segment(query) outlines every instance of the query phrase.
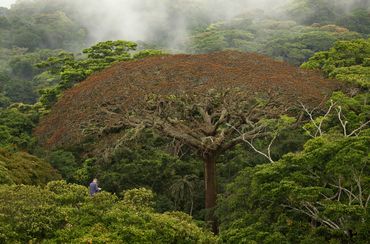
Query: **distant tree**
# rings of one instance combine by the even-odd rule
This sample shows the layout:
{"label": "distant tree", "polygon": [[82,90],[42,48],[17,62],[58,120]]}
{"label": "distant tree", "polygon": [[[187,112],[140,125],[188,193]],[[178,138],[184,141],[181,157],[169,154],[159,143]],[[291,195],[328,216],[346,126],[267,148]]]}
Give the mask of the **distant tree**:
{"label": "distant tree", "polygon": [[8,109],[0,109],[0,147],[13,147],[21,149],[27,149],[32,147],[35,143],[35,141],[32,137],[32,130],[35,126],[35,122],[31,116],[21,112],[18,109],[12,108]]}
{"label": "distant tree", "polygon": [[10,106],[10,102],[11,102],[9,98],[2,93],[0,91],[0,109],[2,108],[6,108],[9,104]]}
{"label": "distant tree", "polygon": [[36,102],[38,96],[36,92],[34,91],[32,82],[30,81],[18,79],[11,79],[6,82],[6,83],[4,87],[4,94],[13,102],[22,102],[30,104],[32,104]]}
{"label": "distant tree", "polygon": [[27,51],[25,48],[13,48],[11,49],[0,49],[0,92],[10,100],[9,102],[18,102],[32,104],[36,102],[39,96],[38,90],[47,86],[53,85],[55,81],[49,77],[39,75],[43,71],[34,66],[38,63],[44,61],[50,57],[55,55],[60,51],[45,49],[39,49],[32,52]]}
{"label": "distant tree", "polygon": [[[61,178],[58,172],[46,161],[30,154],[25,152],[12,152],[11,150],[7,150],[3,148],[0,148],[0,175],[4,175],[4,179],[0,180],[0,184],[5,183],[21,184],[32,185],[42,185],[52,180],[56,180]],[[0,129],[0,139],[2,139],[1,136],[1,126]],[[10,179],[10,181],[5,179]]]}
{"label": "distant tree", "polygon": [[55,168],[59,171],[63,178],[64,179],[68,180],[70,182],[73,177],[75,172],[78,168],[77,160],[71,152],[67,152],[62,150],[58,150],[50,153],[47,158],[47,161]]}
{"label": "distant tree", "polygon": [[190,39],[188,50],[189,52],[202,53],[225,50],[226,49],[235,49],[243,51],[262,53],[275,58],[283,60],[295,65],[299,65],[308,60],[315,52],[329,49],[337,40],[349,40],[363,37],[359,33],[353,32],[343,27],[337,26],[333,24],[315,24],[311,26],[302,26],[293,21],[274,20],[265,15],[264,18],[251,21],[251,16],[242,16],[226,21],[222,21],[211,24],[205,29],[195,31]]}
{"label": "distant tree", "polygon": [[[349,29],[357,32],[366,34],[370,34],[370,13],[369,15],[370,9],[363,8],[360,8],[352,10],[349,15],[345,15],[337,21],[338,26],[339,25],[344,26]],[[369,5],[366,7],[369,8]]]}
{"label": "distant tree", "polygon": [[[336,3],[332,1],[328,0],[294,0],[291,4],[287,6],[287,11],[288,15],[299,22],[299,23],[309,25],[315,23],[333,23],[332,21],[338,16],[345,11],[338,7]],[[338,2],[343,1],[341,0]]]}
{"label": "distant tree", "polygon": [[244,47],[242,44],[252,40],[254,38],[253,34],[247,31],[242,29],[238,29],[235,27],[227,25],[227,23],[218,23],[211,25],[203,31],[195,34],[192,38],[192,41],[190,49],[199,52],[209,52],[220,51],[229,48],[236,48],[241,49]]}
{"label": "distant tree", "polygon": [[317,23],[324,24],[334,24],[346,27],[352,31],[354,31],[365,34],[369,34],[369,24],[370,18],[369,14],[370,8],[369,4],[367,0],[355,0],[351,1],[343,0],[338,0],[334,1],[328,0],[292,0],[286,7],[286,12],[289,17],[301,24],[308,25]]}
{"label": "distant tree", "polygon": [[24,27],[17,29],[12,33],[11,34],[12,39],[10,41],[11,44],[8,45],[9,48],[13,45],[19,47],[26,48],[32,51],[39,47],[41,41],[41,37],[38,35],[36,31],[31,29],[31,30]]}

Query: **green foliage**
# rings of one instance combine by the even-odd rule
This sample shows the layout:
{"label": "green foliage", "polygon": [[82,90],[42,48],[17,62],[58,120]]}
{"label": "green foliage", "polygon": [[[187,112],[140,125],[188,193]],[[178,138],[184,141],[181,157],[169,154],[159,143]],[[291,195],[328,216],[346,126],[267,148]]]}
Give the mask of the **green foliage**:
{"label": "green foliage", "polygon": [[269,243],[274,240],[284,243],[303,243],[307,240],[335,241],[344,242],[365,240],[370,223],[365,204],[368,197],[370,166],[368,158],[370,145],[369,140],[369,131],[362,136],[356,137],[330,136],[313,139],[306,143],[304,151],[296,154],[288,154],[276,163],[263,165],[243,170],[233,183],[229,184],[226,192],[220,200],[220,205],[218,212],[221,219],[221,238],[226,241],[236,242],[258,242]]}
{"label": "green foliage", "polygon": [[217,211],[221,221],[221,239],[226,242],[237,243],[243,242],[250,243],[310,243],[315,242],[344,243],[348,242],[365,243],[368,238],[367,230],[370,225],[368,213],[370,163],[369,165],[370,132],[368,128],[369,116],[368,94],[360,93],[352,97],[347,96],[341,92],[335,92],[328,103],[331,107],[331,111],[327,115],[315,118],[316,126],[311,122],[305,125],[306,130],[317,130],[317,125],[323,121],[321,128],[323,136],[308,141],[305,145],[303,151],[295,154],[289,153],[276,163],[255,166],[251,165],[240,172],[239,176],[227,186],[219,201],[219,206]]}
{"label": "green foliage", "polygon": [[[312,120],[304,125],[303,127],[307,134],[313,137],[319,136],[323,134],[329,133],[336,134],[342,134],[346,136],[356,135],[360,135],[363,131],[362,129],[366,129],[366,126],[369,122],[370,117],[369,113],[370,109],[370,105],[368,103],[368,94],[364,93],[360,93],[356,96],[350,97],[341,92],[334,92],[332,96],[330,101],[327,106],[330,107],[326,113],[326,115],[316,117],[312,122]],[[318,127],[320,127],[320,132],[318,128]]]}
{"label": "green foliage", "polygon": [[[347,96],[341,92],[336,92],[332,94],[332,99],[336,106],[336,113],[329,115],[330,123],[330,130],[335,131],[333,130],[340,131],[340,133],[344,134],[343,127],[335,126],[335,122],[338,122],[339,119],[338,114],[339,110],[341,113],[341,118],[346,125],[346,130],[345,134],[349,135],[354,131],[364,125],[369,121],[370,117],[369,110],[370,112],[370,106],[368,102],[368,94],[364,93],[359,93],[358,95],[351,97]],[[353,135],[358,135],[362,133],[360,129],[358,132]],[[366,125],[363,129],[367,129]]]}
{"label": "green foliage", "polygon": [[36,240],[47,239],[53,236],[53,231],[64,225],[64,217],[62,212],[60,212],[55,201],[55,195],[49,191],[37,187],[20,185],[21,186],[10,186],[0,185],[0,201],[1,199],[0,216],[0,241],[4,243],[25,242]]}
{"label": "green foliage", "polygon": [[6,166],[7,166],[6,162],[5,162],[2,160],[0,160],[0,185],[3,184],[14,184],[14,182],[12,178],[11,174]]}
{"label": "green foliage", "polygon": [[[33,151],[37,148],[32,131],[40,115],[47,112],[66,89],[116,62],[135,60],[165,53],[158,50],[139,50],[136,43],[121,40],[101,42],[76,54],[86,43],[87,31],[81,27],[78,11],[68,8],[66,1],[20,1],[10,10],[0,9],[0,243],[44,242],[49,243],[111,243],[215,243],[217,238],[195,225],[190,216],[180,212],[159,214],[154,211],[182,210],[200,219],[203,214],[203,171],[186,146],[171,143],[148,132],[115,148],[112,152],[103,148],[101,158],[81,159],[76,156],[80,153],[63,151],[44,152],[45,160],[22,151]],[[323,128],[325,136],[308,141],[302,152],[285,156],[275,164],[262,165],[266,161],[246,145],[240,145],[221,156],[218,165],[219,189],[223,192],[218,211],[221,222],[221,237],[223,241],[233,243],[336,243],[345,242],[363,243],[368,239],[369,217],[366,197],[369,193],[369,131],[366,126],[350,137],[342,137],[343,127],[339,122],[337,112],[341,112],[347,135],[366,123],[369,119],[368,94],[358,94],[350,98],[339,92],[333,95],[334,108],[328,116],[315,118],[317,123],[324,119]],[[261,53],[298,65],[308,60],[302,67],[323,70],[327,76],[358,85],[367,92],[370,82],[370,50],[369,39],[358,39],[370,33],[370,18],[368,6],[362,5],[367,1],[358,1],[350,7],[345,1],[315,0],[297,0],[287,8],[288,16],[294,20],[277,20],[256,11],[227,20],[218,12],[212,17],[206,16],[204,7],[193,3],[184,5],[172,0],[168,18],[175,14],[185,14],[191,36],[187,51],[192,52],[210,52],[231,49]],[[264,121],[280,132],[272,146],[272,159],[277,160],[287,153],[301,150],[306,138],[299,129],[291,130],[274,121]],[[13,184],[42,185],[61,177],[52,167],[56,168],[65,180],[85,184],[94,176],[98,177],[104,190],[124,194],[123,199],[103,191],[91,199],[86,187],[61,181],[50,182],[45,188]],[[148,47],[170,45],[178,34],[171,24],[154,30]],[[254,140],[256,147],[265,149],[269,142],[265,140]],[[309,122],[304,128],[312,133],[317,128]],[[317,216],[309,216],[308,209],[319,211]],[[292,123],[288,117],[283,117],[280,122]]]}
{"label": "green foliage", "polygon": [[189,215],[177,212],[161,214],[156,213],[147,203],[152,201],[153,192],[143,189],[135,189],[126,192],[124,200],[120,200],[114,195],[104,192],[99,193],[93,197],[88,196],[88,188],[78,185],[68,184],[64,181],[51,182],[44,188],[25,186],[0,186],[0,217],[1,223],[7,223],[0,226],[0,242],[26,242],[31,241],[53,243],[83,243],[87,242],[100,243],[216,243],[216,238],[209,233],[196,226]]}
{"label": "green foliage", "polygon": [[369,59],[370,55],[370,39],[356,39],[358,40],[346,41],[337,41],[330,50],[317,53],[301,66],[302,68],[315,69],[321,69],[329,77],[348,82],[368,89],[370,86],[370,63]]}
{"label": "green foliage", "polygon": [[336,32],[334,28],[334,30],[327,30],[322,27],[318,27],[310,28],[307,27],[300,30],[298,28],[296,33],[283,33],[270,40],[265,46],[262,53],[266,54],[270,56],[276,57],[294,64],[298,65],[305,61],[310,57],[317,51],[325,50],[331,47],[333,43],[337,40],[346,40],[360,37],[359,35],[344,30],[344,32]]}
{"label": "green foliage", "polygon": [[[170,193],[174,201],[175,208],[182,205],[182,209],[186,209],[187,207],[189,208],[189,214],[192,215],[194,208],[194,199],[196,195],[196,191],[199,186],[199,178],[195,175],[187,175],[183,176],[177,176],[173,183],[170,187]],[[186,206],[189,205],[190,202],[190,206]]]}
{"label": "green foliage", "polygon": [[52,180],[59,179],[60,175],[53,169],[49,163],[35,156],[29,154],[25,152],[11,152],[0,147],[0,174],[4,176],[0,183],[6,183],[27,184],[34,185],[45,184]]}
{"label": "green foliage", "polygon": [[193,44],[192,49],[203,52],[207,52],[220,51],[229,48],[242,48],[242,44],[245,43],[246,44],[254,38],[254,36],[249,30],[239,29],[243,21],[248,22],[250,20],[242,20],[236,19],[230,23],[226,22],[220,22],[209,25],[204,31],[198,34],[194,35],[193,40]]}
{"label": "green foliage", "polygon": [[2,93],[0,93],[0,109],[5,108],[10,105],[10,98],[9,98]]}
{"label": "green foliage", "polygon": [[338,20],[338,24],[342,26],[344,26],[350,29],[351,30],[361,33],[370,34],[370,22],[369,9],[363,9],[359,8],[351,11],[349,15],[344,15],[343,17]]}
{"label": "green foliage", "polygon": [[48,57],[56,55],[56,52],[49,49],[64,49],[72,51],[77,51],[84,45],[86,36],[85,30],[63,12],[58,10],[51,10],[43,7],[39,9],[35,6],[19,4],[18,7],[2,12],[0,23],[0,74],[4,71],[9,76],[4,80],[0,78],[0,107],[6,107],[11,102],[35,103],[38,97],[38,90],[51,85],[56,81],[40,76],[34,80],[34,77],[38,76],[41,71],[35,67],[36,64],[46,60]]}
{"label": "green foliage", "polygon": [[316,23],[327,24],[335,24],[343,26],[351,30],[366,34],[370,33],[369,25],[370,23],[370,18],[369,13],[370,9],[367,1],[354,1],[338,0],[334,1],[328,0],[295,0],[286,6],[286,12],[289,17],[302,24],[309,25]]}
{"label": "green foliage", "polygon": [[[125,192],[127,189],[143,187],[152,189],[156,194],[156,204],[155,208],[160,211],[181,210],[198,216],[200,211],[203,207],[203,193],[201,180],[203,172],[199,167],[200,162],[196,159],[196,155],[192,155],[189,149],[184,146],[179,145],[179,149],[173,149],[170,141],[160,137],[151,130],[146,130],[125,141],[122,141],[120,146],[111,151],[107,151],[95,160],[89,160],[77,171],[84,175],[88,175],[87,180],[91,177],[98,177],[101,187],[108,191],[118,193]],[[173,191],[179,183],[180,179],[183,179],[191,175],[198,179],[193,182],[193,192],[191,196],[187,195],[185,199],[180,200],[179,195],[184,194],[189,194],[180,189]],[[193,205],[189,201],[189,200],[194,200]],[[74,173],[76,180],[79,178]],[[76,181],[82,183],[83,181]]]}
{"label": "green foliage", "polygon": [[73,206],[77,207],[83,203],[89,195],[87,190],[86,187],[80,185],[74,184],[67,184],[65,180],[60,180],[58,181],[52,181],[47,184],[45,188],[47,190],[55,194],[55,199],[58,204],[62,206],[68,207],[69,206]]}
{"label": "green foliage", "polygon": [[18,48],[8,49],[4,49],[0,48],[0,92],[11,102],[22,102],[32,104],[38,99],[38,90],[45,87],[53,84],[54,80],[49,77],[39,75],[41,71],[35,67],[36,64],[45,60],[49,57],[56,54],[57,52],[45,49],[40,50],[36,50],[33,52],[29,52],[25,49]]}
{"label": "green foliage", "polygon": [[56,150],[58,151],[51,152],[47,157],[48,160],[52,166],[60,172],[63,178],[70,182],[74,180],[75,178],[75,173],[77,169],[78,171],[79,166],[75,157],[71,152],[69,152],[61,150]]}
{"label": "green foliage", "polygon": [[310,27],[301,26],[291,21],[279,21],[271,19],[267,16],[262,20],[257,20],[250,17],[240,17],[227,21],[219,22],[209,25],[206,29],[197,32],[192,36],[191,43],[189,50],[193,52],[206,52],[219,51],[227,49],[235,49],[243,51],[256,52],[268,55],[298,65],[304,62],[316,52],[329,49],[336,40],[349,40],[362,37],[357,33],[348,31],[348,29],[333,25],[318,25]]}
{"label": "green foliage", "polygon": [[34,123],[33,119],[29,115],[25,114],[14,108],[9,109],[4,110],[0,109],[0,136],[1,140],[0,142],[0,146],[14,146],[22,149],[31,148],[35,142],[31,135],[32,131],[34,127]]}
{"label": "green foliage", "polygon": [[[74,173],[68,176],[70,180],[72,175],[76,179],[72,181],[87,184],[89,178],[97,176],[103,189],[112,192],[118,193],[134,187],[146,187],[152,189],[156,194],[156,204],[155,208],[161,211],[177,210],[186,212],[198,219],[202,219],[204,205],[203,172],[196,154],[192,155],[191,150],[185,146],[163,139],[150,130],[138,134],[135,138],[126,141],[122,141],[120,146],[106,151],[96,160],[90,160]],[[253,166],[264,163],[266,159],[256,154],[248,145],[244,144],[220,156],[218,163],[218,174],[219,188],[222,193],[224,185],[234,179],[238,172],[247,166]],[[291,123],[292,118],[282,116],[280,123],[273,123],[271,127],[278,127],[279,134],[271,149],[273,158],[277,160],[285,153],[299,150],[307,138],[298,130],[287,129],[280,131],[284,123]],[[267,148],[269,141],[259,140],[256,145],[262,148]],[[78,181],[77,173],[85,176]]]}
{"label": "green foliage", "polygon": [[40,97],[39,102],[42,106],[43,108],[48,110],[49,109],[53,106],[52,105],[56,103],[60,94],[60,89],[57,87],[50,87],[52,88],[47,88],[40,90]]}
{"label": "green foliage", "polygon": [[164,52],[160,50],[148,49],[143,49],[145,50],[141,50],[133,54],[132,58],[135,60],[140,59],[146,58],[147,57],[161,55],[165,55],[165,53]]}
{"label": "green foliage", "polygon": [[69,50],[76,50],[76,48],[80,48],[85,42],[86,34],[85,30],[62,11],[48,11],[46,7],[42,10],[30,11],[35,6],[29,6],[25,8],[21,4],[15,8],[11,8],[2,15],[2,25],[0,25],[0,46],[7,48],[10,48],[14,46],[25,48],[32,51],[38,48],[45,48],[56,49],[61,48]]}
{"label": "green foliage", "polygon": [[24,80],[32,80],[34,76],[41,72],[34,66],[40,62],[47,60],[50,57],[57,54],[57,50],[43,49],[38,49],[32,52],[28,52],[27,49],[17,48],[13,48],[11,49],[3,49],[2,51],[3,53],[2,58],[9,58],[8,65],[10,69],[10,75],[12,78],[16,78]]}
{"label": "green foliage", "polygon": [[153,192],[147,189],[143,188],[137,188],[139,189],[134,189],[124,192],[123,201],[124,204],[129,205],[134,208],[139,208],[137,209],[144,208],[152,208],[153,206],[154,195]]}
{"label": "green foliage", "polygon": [[[326,0],[295,0],[289,7],[287,11],[290,16],[294,19],[301,23],[309,25],[315,23],[329,23],[339,15],[340,8],[337,4],[332,1]],[[340,0],[339,2],[344,2]]]}
{"label": "green foliage", "polygon": [[93,46],[89,48],[83,50],[83,53],[87,54],[89,59],[98,60],[103,64],[101,65],[107,65],[115,61],[124,61],[130,59],[130,55],[129,52],[137,49],[137,44],[129,41],[118,40],[116,41],[112,41],[100,42]]}
{"label": "green foliage", "polygon": [[4,89],[5,91],[5,96],[9,98],[12,102],[23,102],[31,104],[35,102],[36,101],[38,96],[33,89],[33,85],[32,82],[23,80],[9,80],[5,85]]}

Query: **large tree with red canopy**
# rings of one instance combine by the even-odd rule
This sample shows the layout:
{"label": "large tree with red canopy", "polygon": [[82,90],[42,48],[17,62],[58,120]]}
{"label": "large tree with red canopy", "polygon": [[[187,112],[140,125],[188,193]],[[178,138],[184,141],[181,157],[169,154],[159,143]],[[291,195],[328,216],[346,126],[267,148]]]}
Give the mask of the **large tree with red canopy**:
{"label": "large tree with red canopy", "polygon": [[213,217],[213,209],[216,204],[217,187],[216,182],[216,164],[218,156],[242,141],[249,141],[269,135],[268,128],[284,114],[293,114],[299,104],[317,105],[336,88],[337,82],[324,79],[319,75],[311,71],[305,71],[260,55],[228,51],[219,53],[199,55],[170,55],[150,58],[138,61],[120,63],[90,77],[75,87],[67,91],[54,107],[49,115],[42,120],[36,132],[42,144],[51,147],[68,147],[95,138],[97,142],[91,153],[98,152],[98,148],[107,147],[111,148],[120,143],[128,128],[151,128],[165,136],[177,139],[195,150],[204,163],[205,181],[205,206],[209,211],[208,219],[213,225],[213,230],[217,232],[217,224]]}

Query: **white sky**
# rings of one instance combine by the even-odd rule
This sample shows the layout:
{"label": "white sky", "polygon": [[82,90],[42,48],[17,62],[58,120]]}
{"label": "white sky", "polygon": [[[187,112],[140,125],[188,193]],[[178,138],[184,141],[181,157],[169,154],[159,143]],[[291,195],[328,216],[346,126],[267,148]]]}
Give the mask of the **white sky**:
{"label": "white sky", "polygon": [[10,7],[10,5],[14,3],[16,0],[0,0],[0,7]]}

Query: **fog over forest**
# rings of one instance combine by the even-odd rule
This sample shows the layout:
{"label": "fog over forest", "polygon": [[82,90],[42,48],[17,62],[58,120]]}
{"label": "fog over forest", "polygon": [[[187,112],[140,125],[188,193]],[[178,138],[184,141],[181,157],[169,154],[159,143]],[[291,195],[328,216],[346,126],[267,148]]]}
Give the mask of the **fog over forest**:
{"label": "fog over forest", "polygon": [[158,33],[168,35],[170,40],[169,47],[174,46],[182,42],[190,29],[200,24],[195,22],[195,19],[201,19],[211,22],[217,20],[223,20],[232,18],[240,14],[254,11],[258,9],[266,13],[275,13],[290,0],[233,0],[229,1],[221,0],[163,0],[159,1],[145,0],[126,0],[122,1],[110,0],[91,0],[87,6],[85,0],[67,1],[76,11],[76,16],[80,21],[89,31],[91,40],[98,41],[113,39],[124,39],[138,41],[149,41],[156,40]]}
{"label": "fog over forest", "polygon": [[[88,31],[90,43],[94,43],[98,41],[117,39],[123,39],[136,41],[155,42],[159,39],[166,39],[168,48],[177,48],[185,41],[190,31],[196,28],[203,27],[201,24],[213,22],[219,20],[225,20],[233,18],[241,14],[245,16],[261,19],[267,16],[278,19],[286,19],[285,13],[289,4],[291,4],[292,0],[181,0],[161,0],[157,1],[149,0],[124,0],[120,1],[116,0],[55,0],[55,6],[61,6],[69,12],[73,14],[73,18],[78,20]],[[334,5],[339,6],[344,9],[351,9],[352,4],[362,2],[364,7],[370,4],[367,0],[336,0]],[[46,0],[37,1],[25,0],[18,0],[17,3],[25,2],[26,3],[33,2],[41,7]],[[9,1],[1,1],[2,5],[7,5]],[[202,19],[202,23],[198,22]]]}

